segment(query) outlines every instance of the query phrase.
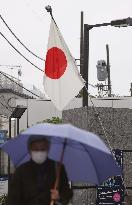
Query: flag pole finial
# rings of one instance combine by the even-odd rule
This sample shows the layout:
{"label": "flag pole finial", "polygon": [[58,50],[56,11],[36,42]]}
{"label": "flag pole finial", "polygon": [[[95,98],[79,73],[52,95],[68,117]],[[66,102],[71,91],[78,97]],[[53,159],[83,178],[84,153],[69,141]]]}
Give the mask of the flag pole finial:
{"label": "flag pole finial", "polygon": [[46,5],[48,6],[45,6],[46,11],[50,13],[51,17],[53,17],[52,12],[52,7],[50,5]]}
{"label": "flag pole finial", "polygon": [[46,5],[48,6],[45,6],[46,11],[49,13],[50,13],[50,15],[57,27],[57,24],[53,16],[52,11],[52,7],[50,5]]}

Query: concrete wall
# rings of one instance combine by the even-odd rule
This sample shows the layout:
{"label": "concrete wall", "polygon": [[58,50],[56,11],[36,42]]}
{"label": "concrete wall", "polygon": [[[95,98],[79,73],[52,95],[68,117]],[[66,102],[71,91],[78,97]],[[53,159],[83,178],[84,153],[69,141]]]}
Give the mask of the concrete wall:
{"label": "concrete wall", "polygon": [[[58,117],[62,118],[62,111],[58,111],[55,107],[51,101],[47,101],[38,99],[20,99],[16,100],[16,105],[23,105],[27,107],[27,109],[23,115],[20,120],[20,131],[23,130],[25,130],[27,127],[27,123],[30,127],[31,126],[39,122],[41,122],[46,119],[49,119],[53,117]],[[70,109],[74,108],[81,107],[81,99],[74,99],[66,108],[66,109]]]}
{"label": "concrete wall", "polygon": [[[20,130],[26,129],[27,127],[27,113],[28,111],[28,122],[29,126],[31,126],[36,123],[48,118],[56,117],[57,116],[61,118],[62,116],[62,112],[57,110],[51,101],[48,101],[36,99],[17,99],[16,101],[16,105],[23,105],[29,108],[27,110],[22,117],[20,121]],[[132,97],[122,97],[118,98],[93,98],[92,100],[96,108],[97,107],[104,107],[123,108],[127,108],[132,109]],[[80,98],[74,98],[65,109],[66,110],[72,109],[75,108],[81,108],[82,106],[82,99]],[[89,106],[92,106],[92,103],[90,99],[89,100]]]}
{"label": "concrete wall", "polygon": [[[112,149],[130,150],[131,149],[132,151],[132,110],[127,108],[118,108],[102,107],[98,107],[94,108],[92,107],[86,108],[80,108],[63,111],[63,118],[62,118],[64,123],[71,123],[76,126],[87,130],[99,135],[105,143],[109,146],[109,144],[111,145]],[[131,186],[132,188],[132,153],[125,153],[124,156],[124,175],[125,185],[127,186]],[[89,196],[87,200],[88,201],[83,204],[95,204],[96,192],[95,188],[93,191],[89,190],[86,194],[86,191],[81,192],[83,197],[82,201],[81,201],[77,204],[81,204],[84,202],[82,202],[86,196]],[[108,140],[107,141],[103,130],[104,129]],[[132,196],[132,189],[130,192],[129,190],[129,195]],[[76,201],[77,201],[81,200],[80,199],[77,195]],[[102,129],[101,122],[103,126],[103,128]],[[100,116],[100,121],[99,119]]]}
{"label": "concrete wall", "polygon": [[[27,107],[28,108],[25,112],[20,120],[20,130],[23,130],[27,128],[27,123],[30,127],[38,122],[40,122],[45,119],[55,117],[57,116],[61,118],[62,116],[62,112],[57,110],[51,101],[47,101],[38,99],[25,99],[10,93],[6,93],[4,94],[4,98],[1,98],[2,102],[0,105],[0,115],[5,115],[8,117],[10,116],[13,110],[9,107],[14,107],[18,105],[23,105]],[[92,98],[92,101],[89,99],[89,106],[92,106],[92,103],[93,102],[96,108],[97,107],[126,108],[132,109],[132,97],[121,97],[119,98]],[[74,98],[65,109],[66,110],[72,109],[75,108],[81,108],[82,106],[82,99],[80,98]],[[8,109],[5,107],[8,106]],[[2,105],[3,104],[4,104],[4,106]],[[8,105],[9,102],[9,106]]]}

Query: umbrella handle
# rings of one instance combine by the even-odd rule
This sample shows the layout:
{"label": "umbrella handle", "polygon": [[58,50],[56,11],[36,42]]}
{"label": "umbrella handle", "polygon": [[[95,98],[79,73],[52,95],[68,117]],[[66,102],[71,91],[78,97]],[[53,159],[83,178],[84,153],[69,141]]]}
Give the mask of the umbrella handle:
{"label": "umbrella handle", "polygon": [[54,205],[54,201],[53,199],[50,203],[50,205]]}
{"label": "umbrella handle", "polygon": [[[60,175],[62,167],[62,164],[64,156],[65,149],[67,141],[67,140],[66,138],[63,146],[63,149],[61,154],[61,158],[59,163],[57,163],[56,175],[56,179],[54,187],[54,190],[58,189],[60,179]],[[54,205],[54,202],[56,201],[52,200],[51,199],[50,205]]]}
{"label": "umbrella handle", "polygon": [[[54,190],[57,190],[59,185],[60,177],[61,170],[62,168],[62,164],[60,163],[57,164],[56,175],[56,179],[54,187]],[[50,203],[50,205],[54,205],[55,201],[53,200],[51,200]]]}

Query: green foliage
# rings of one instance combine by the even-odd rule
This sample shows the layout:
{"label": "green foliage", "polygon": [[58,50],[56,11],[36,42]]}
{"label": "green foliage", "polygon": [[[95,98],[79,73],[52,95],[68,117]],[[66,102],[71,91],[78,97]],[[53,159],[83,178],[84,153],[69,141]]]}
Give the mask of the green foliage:
{"label": "green foliage", "polygon": [[0,205],[6,205],[7,203],[7,195],[4,195],[0,196]]}
{"label": "green foliage", "polygon": [[61,119],[58,117],[52,117],[51,119],[47,119],[42,121],[42,123],[47,123],[45,122],[49,123],[58,124],[62,123],[62,119]]}
{"label": "green foliage", "polygon": [[83,89],[81,90],[80,91],[76,97],[77,98],[82,98],[83,96]]}
{"label": "green foliage", "polygon": [[[75,97],[77,98],[82,98],[83,96],[83,91],[84,93],[83,88],[82,90],[80,90],[79,94]],[[95,96],[89,94],[90,99],[91,98],[95,98]]]}
{"label": "green foliage", "polygon": [[[58,117],[53,117],[50,119],[46,119],[42,121],[35,123],[38,124],[43,123],[47,123],[60,124],[62,123],[62,119]],[[20,133],[24,131],[26,130],[21,130]],[[30,125],[33,126],[35,124]]]}

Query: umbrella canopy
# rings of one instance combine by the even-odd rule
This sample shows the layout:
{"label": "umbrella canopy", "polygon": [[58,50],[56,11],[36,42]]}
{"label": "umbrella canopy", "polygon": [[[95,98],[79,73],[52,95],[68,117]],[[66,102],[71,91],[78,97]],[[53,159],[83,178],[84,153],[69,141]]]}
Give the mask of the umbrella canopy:
{"label": "umbrella canopy", "polygon": [[31,135],[38,135],[38,139],[41,136],[45,137],[49,140],[51,145],[48,156],[51,159],[59,162],[61,158],[62,152],[64,147],[64,143],[66,143],[63,160],[63,163],[65,166],[69,180],[76,182],[87,182],[96,184],[100,184],[108,178],[112,176],[121,175],[122,173],[121,168],[117,164],[111,153],[107,147],[101,139],[96,135],[90,132],[80,129],[69,124],[60,124],[58,125],[46,123],[44,124],[39,124],[27,129],[27,130],[22,133],[15,138],[10,140],[1,146],[1,147],[10,157],[12,161],[16,167],[29,160],[30,158],[28,153],[27,142]]}

